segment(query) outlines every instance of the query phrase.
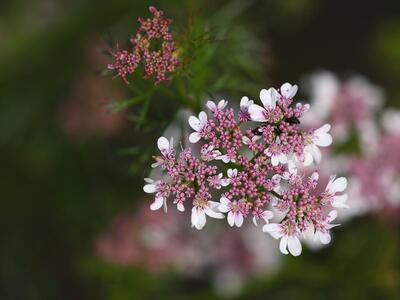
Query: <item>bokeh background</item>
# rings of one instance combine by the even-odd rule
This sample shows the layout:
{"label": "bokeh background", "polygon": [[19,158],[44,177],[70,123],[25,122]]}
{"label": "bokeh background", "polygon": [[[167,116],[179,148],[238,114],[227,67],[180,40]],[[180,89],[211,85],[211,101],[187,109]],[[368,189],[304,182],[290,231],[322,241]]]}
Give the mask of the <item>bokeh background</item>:
{"label": "bokeh background", "polygon": [[[142,192],[143,178],[147,176],[155,139],[167,128],[179,105],[160,101],[149,108],[157,115],[137,116],[129,109],[111,110],[109,104],[130,94],[121,80],[113,80],[103,72],[110,60],[106,53],[120,40],[135,32],[138,16],[148,16],[147,6],[154,4],[174,20],[173,28],[183,27],[190,15],[195,14],[206,24],[211,22],[215,31],[232,31],[223,42],[226,57],[235,46],[242,53],[249,44],[260,50],[258,69],[243,57],[248,73],[236,73],[237,77],[252,83],[254,99],[260,88],[288,81],[306,84],[308,76],[322,70],[329,70],[342,80],[357,73],[378,87],[385,100],[380,109],[400,107],[400,4],[396,1],[332,1],[310,0],[284,1],[150,1],[38,0],[1,0],[0,5],[0,120],[1,169],[0,192],[0,299],[341,299],[400,299],[400,215],[394,202],[382,209],[370,209],[349,219],[335,231],[333,243],[324,249],[307,249],[300,258],[283,257],[270,249],[278,247],[272,240],[257,249],[257,256],[267,259],[246,264],[255,251],[241,251],[234,237],[224,244],[226,248],[218,254],[224,257],[238,253],[222,264],[204,260],[223,237],[225,232],[184,233],[191,236],[179,240],[182,249],[193,244],[196,249],[184,258],[179,247],[173,248],[174,255],[164,257],[168,243],[176,243],[170,232],[150,231],[143,225],[156,223],[163,228],[175,216],[149,216],[147,209],[150,200]],[[232,97],[238,95],[240,80],[213,91]],[[217,56],[213,62],[220,74],[236,71],[228,63],[219,65]],[[166,235],[154,239],[163,241],[162,246],[143,243],[150,234]],[[184,227],[191,231],[187,217],[171,227]],[[215,234],[214,240],[198,244],[208,234]],[[222,11],[234,9],[231,19],[223,17]],[[257,243],[258,238],[244,238],[246,244]],[[399,151],[390,157],[400,159]],[[378,116],[369,118],[378,124]],[[309,95],[304,87],[303,99]]]}

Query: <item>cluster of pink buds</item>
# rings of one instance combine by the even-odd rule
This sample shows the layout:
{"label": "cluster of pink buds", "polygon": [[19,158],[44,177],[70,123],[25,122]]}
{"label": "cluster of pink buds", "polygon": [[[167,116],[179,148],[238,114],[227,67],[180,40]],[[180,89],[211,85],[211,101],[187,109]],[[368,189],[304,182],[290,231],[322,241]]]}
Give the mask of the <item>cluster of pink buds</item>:
{"label": "cluster of pink buds", "polygon": [[310,168],[321,161],[320,147],[328,147],[333,141],[329,133],[330,125],[326,124],[316,130],[300,131],[300,117],[309,109],[309,105],[293,104],[293,98],[297,91],[297,86],[285,83],[278,90],[274,88],[260,90],[261,107],[247,97],[241,98],[240,109],[236,116],[233,109],[227,108],[227,101],[221,100],[218,104],[208,101],[207,106],[210,111],[211,117],[203,111],[197,116],[191,116],[188,121],[194,132],[190,134],[189,141],[194,144],[202,141],[200,156],[195,156],[190,148],[183,149],[178,156],[173,146],[173,142],[164,137],[158,138],[158,147],[161,153],[152,167],[161,167],[164,175],[160,180],[145,179],[147,184],[143,187],[146,193],[155,193],[155,199],[151,206],[152,211],[163,207],[166,211],[168,199],[172,198],[179,211],[183,211],[189,206],[191,210],[191,225],[197,229],[201,229],[205,226],[207,217],[222,219],[226,216],[228,225],[240,227],[250,216],[255,226],[263,222],[263,231],[280,240],[280,251],[285,254],[300,255],[302,248],[300,238],[310,238],[318,240],[323,244],[331,242],[330,229],[335,226],[332,222],[337,216],[336,208],[346,208],[347,195],[343,193],[347,186],[347,180],[343,177],[338,178],[332,176],[324,191],[320,195],[316,192],[319,176],[317,172],[309,172]]}
{"label": "cluster of pink buds", "polygon": [[108,65],[108,69],[115,70],[117,73],[116,77],[120,76],[128,84],[127,76],[135,72],[141,61],[143,61],[144,67],[144,78],[153,77],[156,84],[171,79],[167,74],[173,73],[179,63],[175,54],[176,50],[175,42],[169,31],[169,26],[171,21],[164,16],[163,12],[158,10],[154,7],[149,7],[149,11],[153,14],[153,18],[144,20],[139,18],[140,27],[135,35],[130,40],[133,46],[133,50],[118,50],[112,54],[115,58],[115,62]]}

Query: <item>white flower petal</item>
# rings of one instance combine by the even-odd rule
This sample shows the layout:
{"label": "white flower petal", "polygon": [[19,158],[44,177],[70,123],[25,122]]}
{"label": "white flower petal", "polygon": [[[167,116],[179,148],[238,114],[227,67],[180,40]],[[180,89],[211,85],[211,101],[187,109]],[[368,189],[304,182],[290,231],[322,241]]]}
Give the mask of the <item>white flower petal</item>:
{"label": "white flower petal", "polygon": [[164,202],[164,198],[162,197],[156,197],[154,202],[150,205],[150,209],[154,211],[154,210],[158,210],[159,209],[163,206]]}
{"label": "white flower petal", "polygon": [[325,133],[323,134],[319,134],[319,135],[314,137],[314,141],[315,145],[322,147],[327,147],[331,145],[333,140],[332,141],[332,136],[329,134]]}
{"label": "white flower petal", "polygon": [[269,224],[267,224],[263,226],[263,232],[266,232],[270,234],[273,238],[277,239],[281,237],[282,237],[281,229],[279,224],[273,223]]}
{"label": "white flower petal", "polygon": [[198,132],[194,132],[190,134],[189,137],[189,141],[192,143],[197,143],[200,139],[201,137],[199,133]]}
{"label": "white flower petal", "polygon": [[196,131],[200,131],[201,130],[200,121],[199,119],[194,116],[190,116],[188,120],[189,125],[193,128],[192,129]]}
{"label": "white flower petal", "polygon": [[287,99],[292,99],[295,95],[296,94],[298,89],[297,85],[293,85],[293,86],[289,83],[285,83],[281,86],[280,90],[281,94]]}
{"label": "white flower petal", "polygon": [[347,193],[342,195],[334,196],[333,198],[332,205],[333,207],[340,208],[348,208],[350,207],[346,204],[344,203],[347,201],[348,197]]}
{"label": "white flower petal", "polygon": [[157,186],[154,184],[146,184],[143,188],[144,192],[147,193],[155,193],[157,190]]}
{"label": "white flower petal", "polygon": [[279,247],[281,252],[282,253],[286,255],[288,254],[287,248],[288,242],[288,237],[289,236],[285,235],[281,238]]}
{"label": "white flower petal", "polygon": [[302,251],[302,247],[300,242],[298,238],[295,236],[290,236],[288,239],[288,248],[290,253],[294,256],[298,256],[300,255]]}
{"label": "white flower petal", "polygon": [[329,191],[331,191],[333,193],[342,192],[346,189],[347,185],[347,180],[345,177],[341,177],[336,179],[330,184]]}
{"label": "white flower petal", "polygon": [[182,203],[178,203],[177,206],[178,211],[183,212],[185,211],[184,205]]}
{"label": "white flower petal", "polygon": [[223,219],[224,217],[223,213],[217,212],[214,210],[208,207],[206,208],[205,208],[204,212],[210,217],[218,219]]}
{"label": "white flower petal", "polygon": [[207,114],[203,111],[202,110],[199,114],[199,119],[201,128],[203,128],[207,123]]}
{"label": "white flower petal", "polygon": [[160,137],[157,142],[158,147],[161,152],[166,151],[164,150],[169,150],[170,148],[170,144],[167,138],[163,137]]}
{"label": "white flower petal", "polygon": [[207,101],[206,105],[207,107],[208,108],[212,111],[214,112],[217,108],[216,104],[212,101]]}
{"label": "white flower petal", "polygon": [[273,109],[276,107],[277,95],[277,91],[273,88],[267,89],[269,90],[264,89],[260,91],[260,99],[263,104],[264,107],[269,109]]}
{"label": "white flower petal", "polygon": [[235,217],[233,212],[231,211],[229,211],[227,218],[228,223],[232,228],[234,225],[235,221]]}
{"label": "white flower petal", "polygon": [[266,119],[263,112],[266,110],[262,107],[256,104],[253,104],[249,106],[249,112],[251,120],[259,122],[265,122],[266,120]]}
{"label": "white flower petal", "polygon": [[326,232],[317,231],[317,233],[316,234],[321,243],[325,245],[330,243],[331,239],[331,236],[329,232],[328,231]]}
{"label": "white flower petal", "polygon": [[313,144],[312,144],[310,148],[311,150],[311,154],[313,158],[314,161],[318,164],[320,163],[322,156],[321,152],[317,146]]}
{"label": "white flower petal", "polygon": [[244,219],[242,214],[240,212],[236,212],[238,213],[235,213],[235,224],[237,227],[241,227],[243,223]]}

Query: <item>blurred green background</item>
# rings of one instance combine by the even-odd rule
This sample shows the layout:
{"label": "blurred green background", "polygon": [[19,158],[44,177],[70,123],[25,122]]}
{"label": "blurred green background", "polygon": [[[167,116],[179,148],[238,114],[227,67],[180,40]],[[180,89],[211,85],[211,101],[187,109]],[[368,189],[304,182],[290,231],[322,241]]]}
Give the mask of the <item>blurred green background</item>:
{"label": "blurred green background", "polygon": [[[108,100],[115,100],[123,96],[119,84],[99,75],[108,61],[100,53],[106,49],[106,41],[114,41],[135,31],[137,16],[146,15],[148,5],[156,5],[174,20],[174,25],[183,24],[189,11],[200,11],[203,16],[211,15],[224,6],[228,1],[141,1],[123,0],[105,1],[83,0],[1,0],[0,5],[0,142],[1,147],[0,214],[0,299],[219,299],[208,282],[187,280],[176,274],[153,275],[140,268],[111,266],[95,257],[94,238],[109,225],[114,214],[133,211],[142,194],[143,171],[131,171],[136,159],[123,150],[138,143],[141,136],[125,113],[93,112],[93,107],[103,110]],[[400,107],[400,4],[396,1],[336,1],[302,0],[290,1],[270,0],[248,2],[242,13],[235,20],[267,44],[265,81],[279,84],[284,81],[296,82],[305,74],[323,68],[342,74],[360,73],[384,88],[390,105]],[[400,299],[400,237],[399,222],[366,216],[354,220],[337,230],[334,243],[320,252],[307,251],[299,258],[288,258],[278,273],[272,277],[251,280],[237,299]],[[149,135],[145,140],[152,141],[156,137]]]}

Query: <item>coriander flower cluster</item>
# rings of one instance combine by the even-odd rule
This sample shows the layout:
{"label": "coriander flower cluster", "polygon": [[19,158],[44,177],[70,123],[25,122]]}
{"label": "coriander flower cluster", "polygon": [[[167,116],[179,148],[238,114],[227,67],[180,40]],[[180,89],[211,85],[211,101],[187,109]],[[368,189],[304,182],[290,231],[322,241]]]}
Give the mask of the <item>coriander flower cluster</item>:
{"label": "coriander flower cluster", "polygon": [[140,27],[135,35],[130,40],[133,46],[132,50],[119,49],[113,54],[115,61],[108,65],[108,69],[117,71],[116,77],[120,77],[128,84],[127,76],[135,72],[142,60],[144,67],[144,78],[153,77],[156,84],[172,79],[167,75],[173,73],[180,62],[175,55],[176,51],[175,41],[169,30],[169,26],[171,21],[164,16],[163,12],[151,6],[148,11],[153,14],[153,18],[144,20],[139,18]]}
{"label": "coriander flower cluster", "polygon": [[315,130],[302,131],[300,127],[300,119],[309,108],[309,104],[292,103],[297,90],[297,86],[286,83],[278,89],[273,88],[260,90],[260,105],[246,97],[241,98],[240,109],[236,114],[232,108],[227,108],[227,101],[222,100],[217,103],[208,101],[209,116],[204,110],[197,116],[191,116],[188,121],[193,131],[189,137],[189,141],[194,144],[201,142],[200,154],[196,156],[190,147],[184,149],[178,154],[174,148],[173,141],[161,136],[157,143],[160,153],[152,167],[162,169],[164,175],[158,180],[146,178],[145,193],[155,193],[154,202],[150,205],[151,210],[157,210],[163,207],[167,211],[168,202],[172,201],[180,212],[191,209],[191,226],[201,230],[206,224],[207,218],[226,219],[229,225],[239,227],[250,217],[255,226],[263,222],[262,230],[280,241],[280,251],[284,254],[300,255],[302,250],[300,238],[312,238],[326,245],[331,240],[330,229],[338,224],[332,224],[337,215],[337,208],[346,208],[347,195],[343,193],[347,186],[347,180],[343,177],[337,178],[333,175],[322,194],[316,192],[319,176],[317,172],[308,170],[321,161],[321,147],[328,147],[332,142],[329,123]]}

